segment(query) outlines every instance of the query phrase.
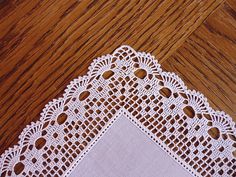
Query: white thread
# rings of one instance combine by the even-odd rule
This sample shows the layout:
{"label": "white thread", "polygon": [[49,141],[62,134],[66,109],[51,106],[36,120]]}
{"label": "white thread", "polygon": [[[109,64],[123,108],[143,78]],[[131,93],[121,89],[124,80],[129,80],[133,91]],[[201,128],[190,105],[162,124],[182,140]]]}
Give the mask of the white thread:
{"label": "white thread", "polygon": [[[62,98],[55,99],[47,104],[41,114],[40,120],[27,126],[19,136],[20,140],[17,146],[8,149],[1,155],[0,162],[0,174],[7,176],[67,176],[103,135],[114,122],[120,112],[126,114],[131,121],[145,133],[159,146],[192,174],[196,176],[236,176],[236,159],[233,154],[236,150],[236,126],[231,117],[223,112],[215,111],[210,107],[205,97],[199,92],[188,90],[181,79],[174,73],[163,72],[154,57],[149,54],[141,52],[135,52],[130,46],[120,46],[112,55],[108,55],[97,58],[90,66],[87,75],[74,80],[68,85]],[[24,165],[18,175],[13,171],[16,165]],[[208,131],[213,129],[219,133],[216,138]],[[192,110],[193,115],[189,114],[186,110]],[[143,72],[143,76],[138,75]]]}

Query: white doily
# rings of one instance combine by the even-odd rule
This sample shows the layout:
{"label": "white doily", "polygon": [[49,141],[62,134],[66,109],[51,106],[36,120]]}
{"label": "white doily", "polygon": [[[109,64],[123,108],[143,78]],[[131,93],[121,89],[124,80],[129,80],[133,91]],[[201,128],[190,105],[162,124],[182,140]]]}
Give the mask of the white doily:
{"label": "white doily", "polygon": [[232,120],[232,118],[223,112],[215,111],[210,107],[205,97],[199,92],[188,90],[182,81],[176,74],[162,71],[157,61],[154,57],[149,54],[140,52],[135,52],[130,46],[121,46],[112,54],[95,59],[89,68],[87,75],[78,78],[72,81],[67,87],[63,96],[48,103],[43,110],[39,121],[33,122],[24,129],[20,136],[18,145],[8,149],[1,155],[0,162],[0,176],[68,176],[76,165],[80,162],[93,146],[102,136],[106,130],[114,121],[119,113],[130,115],[130,120],[133,122],[165,151],[194,176],[236,176],[236,125]]}

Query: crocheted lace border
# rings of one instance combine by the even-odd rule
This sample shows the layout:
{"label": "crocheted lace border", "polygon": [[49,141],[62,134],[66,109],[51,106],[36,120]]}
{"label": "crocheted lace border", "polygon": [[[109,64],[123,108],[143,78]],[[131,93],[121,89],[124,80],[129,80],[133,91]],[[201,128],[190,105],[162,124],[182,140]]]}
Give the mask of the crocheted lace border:
{"label": "crocheted lace border", "polygon": [[104,133],[115,121],[117,114],[124,113],[128,115],[129,119],[133,122],[145,133],[165,151],[186,169],[195,176],[236,176],[236,126],[231,117],[223,112],[213,110],[209,105],[206,98],[199,92],[192,90],[188,90],[181,79],[174,73],[166,72],[162,71],[157,61],[152,55],[142,52],[137,52],[129,46],[122,46],[115,50],[113,54],[109,54],[95,59],[89,68],[88,74],[71,81],[62,97],[49,102],[42,111],[39,121],[33,122],[24,129],[19,137],[18,145],[8,149],[1,155],[0,162],[0,175],[5,176],[68,176],[73,169],[83,158]]}

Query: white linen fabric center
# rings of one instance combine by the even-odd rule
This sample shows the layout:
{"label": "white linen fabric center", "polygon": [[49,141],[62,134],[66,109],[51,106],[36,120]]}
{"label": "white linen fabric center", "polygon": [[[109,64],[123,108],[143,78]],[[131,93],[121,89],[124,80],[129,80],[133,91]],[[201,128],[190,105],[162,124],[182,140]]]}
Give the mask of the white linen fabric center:
{"label": "white linen fabric center", "polygon": [[128,46],[122,46],[115,50],[113,54],[109,54],[95,59],[89,68],[87,75],[78,78],[72,81],[67,87],[63,96],[48,103],[43,110],[39,121],[32,123],[25,128],[19,137],[20,141],[16,146],[7,150],[1,155],[0,162],[0,172],[1,176],[68,176],[95,144],[95,143],[101,139],[105,131],[114,123],[118,114],[127,114],[134,123],[160,147],[170,156],[184,168],[194,176],[236,176],[236,126],[231,117],[223,112],[215,111],[210,107],[206,99],[201,93],[187,89],[183,82],[176,74],[162,71],[156,59],[148,53],[138,52]]}

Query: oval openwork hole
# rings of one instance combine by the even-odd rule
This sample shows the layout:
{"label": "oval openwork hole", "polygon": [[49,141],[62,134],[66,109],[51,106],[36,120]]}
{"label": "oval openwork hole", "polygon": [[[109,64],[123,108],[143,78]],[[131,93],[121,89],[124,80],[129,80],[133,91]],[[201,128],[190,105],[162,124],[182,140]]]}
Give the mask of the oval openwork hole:
{"label": "oval openwork hole", "polygon": [[67,114],[63,113],[62,113],[58,116],[57,121],[57,123],[60,125],[64,123],[67,119]]}
{"label": "oval openwork hole", "polygon": [[175,99],[176,98],[179,96],[178,93],[174,93],[173,95]]}
{"label": "oval openwork hole", "polygon": [[15,164],[14,169],[15,174],[18,175],[23,171],[25,167],[23,163],[21,162],[17,162],[19,163]]}
{"label": "oval openwork hole", "polygon": [[125,88],[123,88],[120,90],[121,94],[124,94],[125,92]]}
{"label": "oval openwork hole", "polygon": [[141,78],[139,79],[144,79],[147,75],[147,74],[146,70],[142,69],[137,69],[134,73],[136,77]]}
{"label": "oval openwork hole", "polygon": [[193,118],[195,116],[195,112],[193,108],[190,106],[186,106],[183,110],[184,112],[188,117]]}
{"label": "oval openwork hole", "polygon": [[172,93],[170,89],[166,87],[163,87],[163,88],[159,90],[160,94],[167,98],[169,98],[170,97]]}
{"label": "oval openwork hole", "polygon": [[203,114],[204,117],[209,120],[212,120],[211,116],[208,114]]}
{"label": "oval openwork hole", "polygon": [[195,128],[196,132],[197,131],[201,128],[200,127],[198,124]]}
{"label": "oval openwork hole", "polygon": [[224,140],[228,139],[228,138],[227,134],[221,134],[221,135]]}
{"label": "oval openwork hole", "polygon": [[186,99],[188,98],[186,94],[184,93],[180,93],[181,96]]}
{"label": "oval openwork hole", "polygon": [[236,151],[235,149],[232,153],[235,158],[236,158]]}
{"label": "oval openwork hole", "polygon": [[33,163],[36,163],[37,161],[36,157],[35,159],[34,157],[32,160]]}
{"label": "oval openwork hole", "polygon": [[[26,151],[28,146],[26,145],[25,147],[24,145],[21,149],[21,154],[24,154],[25,150]],[[19,160],[24,160],[22,159],[21,159]],[[22,155],[21,157],[23,157]]]}
{"label": "oval openwork hole", "polygon": [[213,127],[208,130],[208,134],[213,138],[217,140],[220,136],[220,132],[218,128],[217,127]]}
{"label": "oval openwork hole", "polygon": [[37,150],[38,148],[38,150],[42,148],[44,148],[42,147],[46,144],[46,140],[42,137],[40,138],[38,138],[35,142],[35,146]]}
{"label": "oval openwork hole", "polygon": [[86,99],[90,94],[90,92],[88,91],[82,91],[84,92],[80,93],[79,98],[80,101],[82,101]]}
{"label": "oval openwork hole", "polygon": [[[234,135],[229,135],[229,138],[236,142],[236,136]],[[236,147],[236,146],[235,145],[235,147]]]}
{"label": "oval openwork hole", "polygon": [[114,72],[111,70],[107,70],[109,71],[105,71],[102,75],[102,76],[104,79],[108,79],[114,75]]}
{"label": "oval openwork hole", "polygon": [[170,107],[171,111],[172,110],[176,107],[175,106],[173,103]]}

